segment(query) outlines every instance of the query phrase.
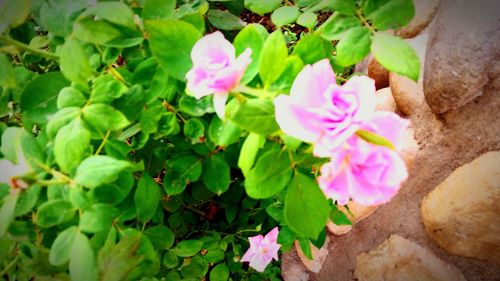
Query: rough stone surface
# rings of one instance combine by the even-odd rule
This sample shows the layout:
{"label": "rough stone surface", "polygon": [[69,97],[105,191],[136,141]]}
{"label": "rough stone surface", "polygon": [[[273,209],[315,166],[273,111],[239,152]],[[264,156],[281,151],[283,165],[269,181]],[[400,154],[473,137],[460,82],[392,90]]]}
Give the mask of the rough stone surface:
{"label": "rough stone surface", "polygon": [[483,0],[479,1],[461,0],[441,0],[433,27],[430,31],[429,42],[426,57],[424,87],[427,102],[435,113],[443,113],[463,106],[483,93],[485,88],[493,87],[496,91],[500,91],[500,0]]}
{"label": "rough stone surface", "polygon": [[424,33],[414,38],[406,40],[413,48],[416,52],[420,59],[421,69],[418,83],[404,76],[394,73],[390,73],[389,77],[391,90],[393,95],[393,97],[398,109],[405,115],[410,115],[417,111],[422,106],[425,101],[425,98],[423,88],[423,77],[424,61],[426,53],[426,48],[428,40],[428,33]]}
{"label": "rough stone surface", "polygon": [[389,71],[384,68],[372,57],[369,61],[368,65],[368,69],[367,69],[369,77],[375,80],[375,85],[377,90],[380,89],[385,88],[389,86]]}
{"label": "rough stone surface", "polygon": [[310,245],[311,249],[311,253],[313,258],[312,260],[306,257],[302,251],[299,244],[297,240],[295,242],[295,247],[297,251],[299,257],[302,262],[309,271],[317,273],[320,271],[326,258],[328,254],[328,248],[329,238],[327,237],[324,244],[322,248],[320,249],[311,244]]}
{"label": "rough stone surface", "polygon": [[281,263],[282,272],[282,276],[284,280],[289,281],[306,281],[310,280],[309,272],[299,257],[297,251],[293,250],[281,256],[282,264]]}
{"label": "rough stone surface", "polygon": [[490,259],[500,265],[500,204],[500,151],[487,153],[464,165],[457,169],[424,198],[422,205],[422,215],[424,224],[428,233],[441,247],[454,254],[463,256]]}
{"label": "rough stone surface", "polygon": [[391,89],[391,88],[387,87],[376,91],[376,96],[377,101],[376,110],[395,112],[396,110],[396,106]]}
{"label": "rough stone surface", "polygon": [[412,38],[419,34],[423,30],[427,27],[434,17],[437,11],[439,4],[439,0],[414,0],[415,10],[415,15],[413,19],[405,26],[395,31],[395,34],[403,38]]}
{"label": "rough stone surface", "polygon": [[359,281],[405,281],[409,280],[430,281],[466,281],[465,277],[456,267],[445,262],[438,258],[430,251],[409,240],[403,238],[397,235],[393,235],[387,240],[371,252],[358,254],[355,274]]}

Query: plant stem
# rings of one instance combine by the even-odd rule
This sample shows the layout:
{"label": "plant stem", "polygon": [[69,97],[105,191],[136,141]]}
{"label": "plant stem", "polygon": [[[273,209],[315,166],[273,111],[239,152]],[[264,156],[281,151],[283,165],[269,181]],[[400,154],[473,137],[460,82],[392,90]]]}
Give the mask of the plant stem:
{"label": "plant stem", "polygon": [[100,145],[96,151],[94,155],[99,155],[102,150],[108,139],[110,134],[110,130],[107,130],[107,131]]}
{"label": "plant stem", "polygon": [[364,26],[366,26],[371,32],[373,35],[375,32],[375,30],[372,25],[370,25],[365,17],[361,14],[360,10],[358,10],[357,9],[356,14],[361,21],[363,22]]}
{"label": "plant stem", "polygon": [[0,35],[0,42],[5,44],[14,46],[18,48],[34,54],[39,55],[52,60],[57,61],[58,61],[59,57],[55,54],[50,52],[38,49],[33,48],[30,46],[14,39],[9,36],[5,35]]}
{"label": "plant stem", "polygon": [[5,276],[11,268],[15,265],[17,261],[20,257],[20,255],[17,255],[4,269],[4,271],[3,269],[1,273],[0,271],[0,276]]}
{"label": "plant stem", "polygon": [[246,86],[240,85],[235,90],[242,93],[257,97],[272,97],[273,95],[273,93],[263,89],[262,90],[260,89],[251,88]]}

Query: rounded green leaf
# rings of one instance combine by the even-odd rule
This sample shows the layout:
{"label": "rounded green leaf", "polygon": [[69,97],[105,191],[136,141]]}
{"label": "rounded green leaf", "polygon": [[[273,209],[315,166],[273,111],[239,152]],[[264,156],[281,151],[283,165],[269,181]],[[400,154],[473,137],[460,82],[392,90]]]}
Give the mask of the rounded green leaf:
{"label": "rounded green leaf", "polygon": [[178,194],[182,192],[186,187],[188,183],[195,181],[199,179],[202,173],[202,163],[200,159],[194,156],[190,155],[186,155],[180,157],[176,159],[172,159],[167,162],[167,167],[164,179],[164,187],[167,194],[172,195]]}
{"label": "rounded green leaf", "polygon": [[238,162],[238,166],[242,171],[245,176],[249,174],[248,173],[253,166],[258,152],[263,146],[265,142],[265,138],[262,135],[250,133],[247,137],[244,142],[240,151]]}
{"label": "rounded green leaf", "polygon": [[184,240],[179,243],[178,243],[174,249],[175,254],[180,257],[188,257],[196,255],[202,248],[203,244],[203,242],[198,240]]}
{"label": "rounded green leaf", "polygon": [[327,200],[316,182],[303,174],[297,173],[293,178],[289,186],[285,199],[285,204],[284,208],[285,220],[289,227],[296,233],[301,236],[313,239],[317,239],[319,234],[324,228],[328,220],[330,209]]}
{"label": "rounded green leaf", "polygon": [[75,180],[78,183],[86,187],[90,188],[94,188],[100,185],[113,182],[117,179],[119,175],[123,170],[130,169],[133,167],[128,161],[118,160],[108,156],[96,155],[98,156],[92,156],[84,160],[80,165],[77,170]]}
{"label": "rounded green leaf", "polygon": [[209,126],[208,133],[209,138],[214,144],[222,146],[227,146],[234,143],[236,143],[240,140],[241,131],[238,126],[237,126],[232,122],[228,120],[224,121],[219,118],[214,116]]}
{"label": "rounded green leaf", "polygon": [[371,38],[371,33],[369,29],[365,27],[356,27],[350,29],[345,32],[342,38],[339,42],[337,46],[337,52],[336,61],[339,65],[344,66],[349,66],[355,64],[359,62],[365,57],[369,54],[370,50]]}
{"label": "rounded green leaf", "polygon": [[71,219],[74,215],[75,211],[71,203],[67,201],[60,199],[44,202],[38,209],[37,216],[37,224],[41,227],[45,228],[53,226],[58,225]]}
{"label": "rounded green leaf", "polygon": [[73,87],[66,87],[60,90],[57,100],[57,107],[60,109],[70,107],[82,107],[87,101],[87,99],[82,92],[81,92],[77,89]]}
{"label": "rounded green leaf", "polygon": [[95,204],[88,210],[84,212],[80,219],[79,225],[81,230],[85,232],[95,233],[109,229],[113,221],[118,215],[118,211],[109,204]]}
{"label": "rounded green leaf", "polygon": [[264,1],[260,0],[245,0],[244,2],[245,8],[249,9],[251,11],[260,15],[263,15],[272,11],[279,7],[282,1],[280,0],[268,0]]}
{"label": "rounded green leaf", "polygon": [[259,60],[262,49],[264,44],[264,40],[267,38],[268,34],[266,29],[262,25],[253,23],[247,26],[240,31],[236,36],[233,43],[237,56],[244,52],[247,48],[251,48],[251,61],[247,68],[243,77],[240,83],[244,85],[251,81],[259,72]]}
{"label": "rounded green leaf", "polygon": [[91,149],[90,143],[91,137],[90,132],[82,126],[80,120],[75,120],[60,129],[55,137],[54,146],[54,153],[55,159],[62,171],[70,173],[78,166],[84,157],[91,153]]}
{"label": "rounded green leaf", "polygon": [[150,35],[150,48],[154,55],[158,60],[159,64],[163,66],[166,72],[173,77],[179,80],[185,80],[185,75],[192,66],[191,57],[190,58],[191,49],[201,36],[201,33],[192,25],[186,22],[178,20],[163,19],[161,20],[150,20],[145,22],[146,27]]}
{"label": "rounded green leaf", "polygon": [[167,251],[166,251],[164,256],[163,259],[163,263],[165,266],[165,267],[170,269],[174,268],[178,265],[179,261],[179,259],[173,250],[169,250]]}
{"label": "rounded green leaf", "polygon": [[74,240],[78,232],[77,226],[73,226],[66,229],[60,233],[58,235],[54,241],[51,247],[49,255],[49,260],[50,264],[57,266],[65,264],[69,260],[70,256],[70,251]]}
{"label": "rounded green leaf", "polygon": [[113,131],[123,129],[131,123],[127,119],[124,114],[109,105],[103,104],[93,104],[82,109],[83,118],[83,122],[91,128],[96,130],[103,135],[107,130]]}
{"label": "rounded green leaf", "polygon": [[298,24],[305,27],[309,29],[314,29],[317,23],[317,15],[314,13],[309,11],[300,15],[297,20],[297,24]]}
{"label": "rounded green leaf", "polygon": [[160,202],[161,198],[161,192],[160,187],[149,174],[144,174],[139,182],[134,196],[137,214],[137,217],[140,221],[145,222],[151,219],[155,214]]}
{"label": "rounded green leaf", "polygon": [[288,153],[277,149],[273,149],[263,154],[258,160],[254,168],[251,169],[245,180],[245,188],[249,197],[259,199],[269,198],[283,189],[288,183],[292,174],[292,167]]}
{"label": "rounded green leaf", "polygon": [[74,82],[78,82],[85,83],[92,75],[92,69],[89,62],[89,59],[85,52],[83,47],[79,41],[75,39],[68,38],[60,50],[59,54],[60,58],[60,67],[62,72],[67,79]]}
{"label": "rounded green leaf", "polygon": [[272,22],[277,26],[282,26],[295,22],[295,20],[299,17],[300,13],[299,8],[295,6],[284,6],[277,9],[272,13],[271,18]]}
{"label": "rounded green leaf", "polygon": [[89,240],[87,236],[83,234],[78,232],[75,236],[70,250],[70,255],[69,272],[72,280],[77,281],[98,281],[98,275],[97,264],[95,256]]}
{"label": "rounded green leaf", "polygon": [[226,264],[225,264],[222,263],[215,266],[210,273],[210,280],[213,281],[224,281],[228,280],[229,276],[229,269]]}
{"label": "rounded green leaf", "polygon": [[373,39],[373,42],[371,48],[373,54],[376,60],[385,68],[390,71],[407,77],[418,82],[420,70],[420,62],[418,56],[413,48],[401,38],[383,33],[376,33]]}
{"label": "rounded green leaf", "polygon": [[320,34],[324,38],[331,41],[337,40],[341,39],[344,33],[350,29],[355,27],[359,27],[362,25],[360,20],[356,17],[352,16],[344,16],[335,12],[331,17],[318,28],[316,32]]}
{"label": "rounded green leaf", "polygon": [[230,174],[230,168],[226,161],[220,155],[214,154],[204,161],[203,166],[203,173],[201,178],[203,182],[209,190],[219,195],[225,192],[229,187],[231,181]]}
{"label": "rounded green leaf", "polygon": [[276,81],[285,68],[285,59],[287,58],[288,52],[285,39],[283,35],[280,30],[276,30],[265,40],[259,60],[259,72],[261,79],[265,85],[269,85]]}
{"label": "rounded green leaf", "polygon": [[412,0],[362,0],[360,4],[361,9],[366,18],[372,21],[374,27],[379,30],[395,29],[405,25],[412,19],[415,13],[415,8]]}
{"label": "rounded green leaf", "polygon": [[210,23],[217,28],[223,30],[239,30],[245,27],[246,23],[238,17],[231,13],[227,11],[220,10],[214,9],[210,9],[207,14],[207,18]]}
{"label": "rounded green leaf", "polygon": [[304,64],[312,64],[322,59],[330,57],[332,53],[333,49],[331,42],[327,41],[320,36],[316,34],[310,34],[312,35],[305,36],[298,41],[293,50],[293,54],[298,55]]}
{"label": "rounded green leaf", "polygon": [[227,111],[231,112],[229,117],[231,121],[238,125],[241,128],[253,133],[268,135],[279,130],[279,126],[276,122],[274,112],[274,106],[271,100],[265,99],[251,99],[242,104],[238,104],[234,110]]}
{"label": "rounded green leaf", "polygon": [[146,229],[144,233],[151,241],[155,248],[160,249],[169,249],[173,245],[175,237],[175,234],[167,227],[163,225],[159,225]]}
{"label": "rounded green leaf", "polygon": [[191,118],[184,123],[183,132],[186,137],[190,139],[193,144],[197,143],[204,142],[205,138],[205,126],[202,121],[196,118]]}

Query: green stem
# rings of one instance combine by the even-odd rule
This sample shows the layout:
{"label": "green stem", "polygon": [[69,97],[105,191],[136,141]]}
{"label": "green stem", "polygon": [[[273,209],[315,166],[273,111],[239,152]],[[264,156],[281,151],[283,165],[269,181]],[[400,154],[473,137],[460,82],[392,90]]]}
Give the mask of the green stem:
{"label": "green stem", "polygon": [[17,262],[20,257],[20,255],[17,255],[6,267],[7,268],[4,268],[1,273],[0,271],[0,276],[5,276],[8,272]]}
{"label": "green stem", "polygon": [[9,36],[5,35],[0,35],[0,42],[5,44],[14,46],[20,49],[22,49],[31,53],[42,56],[49,59],[56,61],[58,61],[59,57],[55,54],[50,52],[38,49],[33,48],[30,46],[14,39]]}
{"label": "green stem", "polygon": [[108,130],[105,135],[100,145],[94,155],[99,155],[102,150],[107,142],[108,139],[110,134],[110,130]]}
{"label": "green stem", "polygon": [[361,21],[363,22],[364,26],[366,26],[371,32],[373,35],[375,32],[375,30],[372,25],[369,24],[367,20],[362,14],[360,10],[358,10],[357,9],[356,14]]}
{"label": "green stem", "polygon": [[262,90],[260,89],[251,88],[246,86],[240,85],[235,90],[242,93],[253,96],[258,97],[272,97],[273,95],[273,93],[263,89]]}

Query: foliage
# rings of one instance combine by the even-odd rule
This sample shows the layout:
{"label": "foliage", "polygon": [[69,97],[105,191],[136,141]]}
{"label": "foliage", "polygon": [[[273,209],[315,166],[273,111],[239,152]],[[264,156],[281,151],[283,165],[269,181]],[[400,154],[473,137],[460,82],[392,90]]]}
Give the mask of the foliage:
{"label": "foliage", "polygon": [[[274,1],[238,0],[222,1],[186,0],[93,1],[79,0],[7,0],[0,3],[0,125],[2,162],[2,175],[23,165],[25,158],[27,170],[0,184],[0,268],[7,279],[96,280],[203,280],[280,280],[279,262],[267,267],[263,274],[252,270],[239,260],[249,245],[247,238],[279,226],[278,242],[283,252],[289,250],[297,238],[305,249],[309,241],[320,246],[325,235],[325,225],[330,216],[346,220],[322,193],[315,179],[319,166],[327,160],[311,156],[311,145],[285,135],[275,121],[273,98],[281,93],[288,93],[296,76],[305,65],[327,58],[342,81],[352,75],[352,67],[372,51],[376,59],[387,69],[418,80],[419,66],[415,52],[402,40],[382,31],[403,26],[413,17],[414,8],[411,0],[320,0]],[[250,47],[252,60],[241,81],[242,90],[231,95],[223,121],[215,115],[211,95],[197,100],[186,92],[186,73],[192,68],[191,49],[202,36],[220,29],[234,44],[237,56]],[[250,12],[270,18],[275,26],[244,21]],[[388,146],[387,140],[365,131],[364,138]],[[319,19],[328,14],[326,21]]]}

